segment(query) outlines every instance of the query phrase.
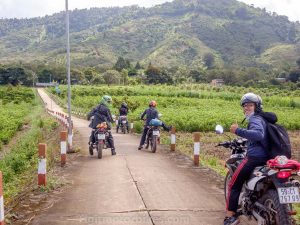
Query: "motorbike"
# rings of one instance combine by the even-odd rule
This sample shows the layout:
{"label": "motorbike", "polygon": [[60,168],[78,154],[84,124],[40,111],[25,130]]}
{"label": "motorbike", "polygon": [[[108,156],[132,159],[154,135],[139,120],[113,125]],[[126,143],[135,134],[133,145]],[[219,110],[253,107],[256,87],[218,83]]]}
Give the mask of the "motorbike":
{"label": "motorbike", "polygon": [[157,146],[160,142],[160,127],[162,122],[158,119],[152,119],[149,124],[148,128],[149,128],[147,132],[146,139],[146,144],[145,148],[148,149],[149,147],[150,146],[152,153],[155,153],[157,149]]}
{"label": "motorbike", "polygon": [[121,128],[121,132],[125,134],[126,133],[126,129],[129,134],[128,125],[127,116],[120,116],[119,119],[118,123],[119,121],[119,123],[116,127],[116,131],[118,134],[119,128]]}
{"label": "motorbike", "polygon": [[[257,221],[258,225],[291,225],[296,224],[292,216],[296,214],[296,211],[293,211],[292,203],[299,203],[300,201],[299,189],[300,185],[299,179],[300,173],[300,163],[295,160],[288,159],[286,156],[277,156],[276,158],[267,161],[267,165],[255,168],[249,179],[244,184],[239,199],[239,207],[237,213],[239,215],[244,215],[251,219],[252,217]],[[225,164],[228,169],[228,172],[225,178],[224,189],[225,200],[227,200],[229,185],[232,177],[236,169],[246,156],[247,148],[246,146],[247,140],[242,138],[237,138],[235,139],[219,143],[217,146],[220,146],[231,149],[231,155]],[[216,133],[221,134],[223,133],[223,127],[217,124]]]}
{"label": "motorbike", "polygon": [[102,157],[102,153],[103,149],[105,149],[110,148],[109,141],[108,142],[109,134],[108,127],[106,122],[101,122],[103,123],[98,124],[96,128],[96,130],[94,134],[96,142],[92,144],[89,147],[90,154],[93,155],[93,149],[96,148],[98,158],[101,159]]}

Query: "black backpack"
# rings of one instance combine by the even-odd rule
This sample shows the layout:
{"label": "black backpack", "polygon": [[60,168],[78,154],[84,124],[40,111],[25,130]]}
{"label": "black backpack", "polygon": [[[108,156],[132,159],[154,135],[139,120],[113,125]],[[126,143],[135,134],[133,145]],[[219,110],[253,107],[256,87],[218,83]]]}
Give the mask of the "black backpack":
{"label": "black backpack", "polygon": [[266,122],[267,132],[269,143],[269,147],[270,155],[273,159],[274,158],[279,155],[283,155],[290,159],[291,157],[291,145],[289,137],[287,132],[284,127],[278,124],[274,124],[264,120]]}

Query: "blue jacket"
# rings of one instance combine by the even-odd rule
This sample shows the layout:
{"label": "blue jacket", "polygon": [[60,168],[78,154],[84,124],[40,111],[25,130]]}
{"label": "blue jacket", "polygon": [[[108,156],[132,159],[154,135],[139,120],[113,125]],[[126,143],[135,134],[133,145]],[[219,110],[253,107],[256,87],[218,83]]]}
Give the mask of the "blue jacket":
{"label": "blue jacket", "polygon": [[153,107],[149,107],[149,108],[145,110],[141,116],[142,121],[146,115],[146,124],[144,125],[148,126],[151,120],[157,118],[158,118],[158,111]]}
{"label": "blue jacket", "polygon": [[235,133],[239,136],[247,139],[248,140],[247,147],[247,156],[257,157],[266,159],[266,160],[270,158],[268,151],[269,146],[268,142],[268,138],[266,128],[266,123],[264,119],[260,116],[257,114],[255,114],[249,117],[248,129],[239,128],[238,127]]}

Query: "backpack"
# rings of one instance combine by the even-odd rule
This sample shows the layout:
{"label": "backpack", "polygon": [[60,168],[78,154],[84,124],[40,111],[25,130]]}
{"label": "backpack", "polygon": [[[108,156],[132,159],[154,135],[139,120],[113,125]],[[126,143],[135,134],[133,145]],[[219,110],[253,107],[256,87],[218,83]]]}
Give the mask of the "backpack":
{"label": "backpack", "polygon": [[285,128],[282,126],[278,124],[274,124],[264,120],[266,123],[266,128],[268,137],[269,145],[270,157],[274,158],[279,155],[283,155],[290,159],[291,157],[291,145],[289,137],[287,132]]}

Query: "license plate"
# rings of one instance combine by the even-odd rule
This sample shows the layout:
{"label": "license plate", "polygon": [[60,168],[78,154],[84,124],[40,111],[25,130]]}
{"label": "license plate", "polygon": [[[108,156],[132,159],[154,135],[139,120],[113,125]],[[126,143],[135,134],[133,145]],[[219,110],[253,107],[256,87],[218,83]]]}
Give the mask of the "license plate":
{"label": "license plate", "polygon": [[105,138],[105,134],[98,134],[98,140],[104,140]]}
{"label": "license plate", "polygon": [[278,193],[280,202],[281,204],[296,203],[300,203],[299,187],[286,187],[284,188],[277,188]]}
{"label": "license plate", "polygon": [[127,123],[125,122],[127,121],[122,121],[123,124]]}
{"label": "license plate", "polygon": [[159,131],[153,131],[153,135],[155,136],[159,136]]}

